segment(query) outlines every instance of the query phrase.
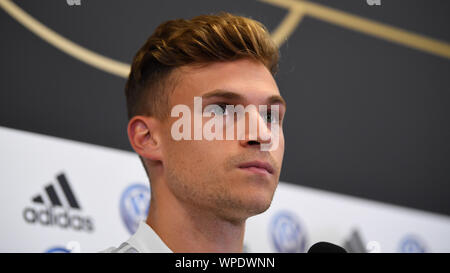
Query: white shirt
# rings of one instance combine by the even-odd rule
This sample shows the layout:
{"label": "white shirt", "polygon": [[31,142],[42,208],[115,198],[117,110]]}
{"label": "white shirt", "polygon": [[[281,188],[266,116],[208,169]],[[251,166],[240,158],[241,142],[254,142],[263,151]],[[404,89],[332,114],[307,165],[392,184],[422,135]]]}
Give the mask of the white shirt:
{"label": "white shirt", "polygon": [[100,252],[105,253],[172,253],[172,252],[161,239],[151,227],[144,221],[140,221],[137,231],[125,242],[121,244],[118,248],[112,247]]}

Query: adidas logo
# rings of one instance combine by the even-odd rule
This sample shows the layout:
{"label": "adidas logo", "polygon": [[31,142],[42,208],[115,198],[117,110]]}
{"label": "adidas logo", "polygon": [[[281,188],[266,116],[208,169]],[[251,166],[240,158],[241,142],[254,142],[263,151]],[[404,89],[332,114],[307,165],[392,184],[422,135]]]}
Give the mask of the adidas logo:
{"label": "adidas logo", "polygon": [[[57,180],[61,190],[64,195],[69,206],[74,209],[81,209],[79,204],[75,197],[75,196],[64,174],[57,175]],[[54,187],[51,183],[50,185],[46,186],[45,189],[48,199],[51,203],[51,206],[58,207],[62,206],[61,200],[58,196]],[[38,195],[31,200],[35,203],[44,204],[44,199],[43,201],[42,195]]]}
{"label": "adidas logo", "polygon": [[37,209],[32,207],[26,207],[23,212],[23,216],[26,222],[30,224],[38,223],[45,226],[55,226],[66,229],[69,228],[76,230],[90,232],[94,230],[93,222],[90,217],[84,217],[73,213],[69,213],[70,210],[74,210],[81,211],[81,207],[65,175],[63,173],[56,176],[57,183],[49,184],[44,187],[44,194],[38,194],[31,199],[34,204],[45,206],[41,209]]}
{"label": "adidas logo", "polygon": [[365,253],[367,252],[363,242],[363,240],[359,231],[355,229],[350,236],[344,243],[344,248],[350,253]]}

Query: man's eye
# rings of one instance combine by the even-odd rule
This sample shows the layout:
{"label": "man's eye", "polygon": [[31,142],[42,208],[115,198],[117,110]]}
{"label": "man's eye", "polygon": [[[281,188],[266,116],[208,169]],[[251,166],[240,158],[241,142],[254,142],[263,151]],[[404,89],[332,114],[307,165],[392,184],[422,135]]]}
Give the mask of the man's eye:
{"label": "man's eye", "polygon": [[264,112],[261,114],[264,120],[268,123],[273,123],[278,121],[279,119],[280,118],[275,115],[272,115],[272,111],[269,109],[265,114]]}
{"label": "man's eye", "polygon": [[227,113],[226,106],[228,105],[224,103],[216,103],[218,104],[213,104],[206,106],[205,110],[203,111],[208,112],[214,112],[215,115],[226,115]]}
{"label": "man's eye", "polygon": [[264,113],[261,113],[262,118],[266,121],[264,122],[270,123],[271,121],[271,115],[270,111],[265,112],[267,113],[262,112]]}
{"label": "man's eye", "polygon": [[222,113],[223,114],[227,114],[226,108],[227,104],[221,103],[222,104],[217,104],[222,110],[221,114]]}
{"label": "man's eye", "polygon": [[267,114],[267,116],[266,121],[271,123],[275,120],[272,118],[272,114],[270,110]]}

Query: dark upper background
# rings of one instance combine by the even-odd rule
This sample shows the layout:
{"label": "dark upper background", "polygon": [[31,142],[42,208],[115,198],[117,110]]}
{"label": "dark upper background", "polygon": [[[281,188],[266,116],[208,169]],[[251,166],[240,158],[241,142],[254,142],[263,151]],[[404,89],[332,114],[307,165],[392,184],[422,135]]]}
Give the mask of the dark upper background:
{"label": "dark upper background", "polygon": [[[277,80],[282,94],[288,102],[288,112],[285,122],[286,149],[281,180],[292,183],[415,208],[450,215],[450,109],[450,60],[385,41],[306,16],[281,49],[280,71]],[[0,125],[13,128],[131,151],[126,135],[126,116],[124,92],[125,79],[100,71],[61,52],[29,31],[0,9],[1,50],[0,55]],[[262,22],[272,31],[287,13],[284,9],[256,1],[215,1],[207,0],[173,1],[133,1],[81,0],[81,7],[71,7],[63,0],[13,1],[45,25],[78,44],[101,54],[129,64],[134,54],[159,23],[174,18],[189,18],[199,14],[226,11],[251,17]],[[315,2],[450,43],[450,0],[381,0],[382,7],[368,6],[364,0],[314,1]]]}

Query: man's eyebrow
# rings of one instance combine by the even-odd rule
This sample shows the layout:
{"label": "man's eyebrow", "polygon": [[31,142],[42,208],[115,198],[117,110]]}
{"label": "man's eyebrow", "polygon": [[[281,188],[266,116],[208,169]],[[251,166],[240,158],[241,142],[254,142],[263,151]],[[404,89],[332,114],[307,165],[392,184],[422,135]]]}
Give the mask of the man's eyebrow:
{"label": "man's eyebrow", "polygon": [[286,107],[287,109],[287,105],[285,100],[279,95],[272,95],[274,96],[270,96],[267,100],[269,102],[267,103],[271,105],[274,104],[278,104],[276,103],[283,105],[285,109]]}
{"label": "man's eyebrow", "polygon": [[218,97],[228,99],[233,99],[237,100],[239,99],[243,99],[245,98],[241,95],[230,91],[218,89],[202,95],[202,98],[206,99],[214,97]]}
{"label": "man's eyebrow", "polygon": [[[243,100],[244,96],[241,95],[230,91],[219,89],[212,91],[202,95],[202,98],[207,99],[215,97],[218,97],[226,99],[239,100]],[[279,95],[271,95],[267,100],[268,104],[282,104],[286,109],[286,103],[284,99]]]}

